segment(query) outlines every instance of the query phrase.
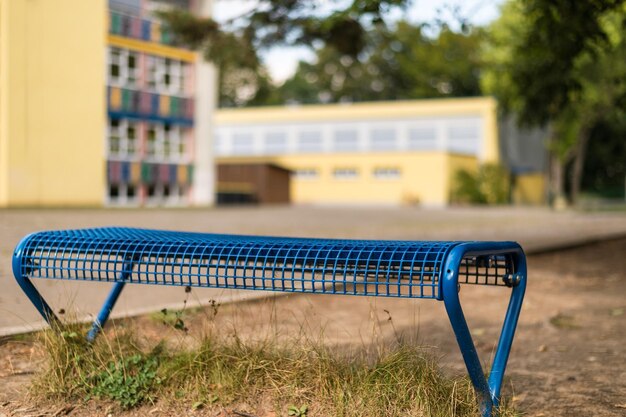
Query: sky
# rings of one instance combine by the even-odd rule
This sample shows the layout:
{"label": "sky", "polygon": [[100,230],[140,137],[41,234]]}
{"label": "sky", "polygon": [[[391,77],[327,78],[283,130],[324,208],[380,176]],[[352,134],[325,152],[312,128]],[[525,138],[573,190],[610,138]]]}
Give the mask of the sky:
{"label": "sky", "polygon": [[[393,17],[399,19],[404,17],[408,21],[416,23],[430,21],[439,15],[453,26],[455,22],[451,15],[447,10],[458,7],[461,15],[465,17],[474,25],[485,25],[497,18],[499,14],[499,7],[505,0],[413,0],[413,4],[406,12],[405,17],[399,14]],[[276,47],[262,53],[261,56],[274,81],[279,83],[290,77],[295,71],[299,60],[313,60],[314,54],[310,48],[304,47]],[[214,18],[220,22],[240,15],[256,7],[257,0],[215,0],[214,7]],[[326,0],[330,4],[332,0]]]}

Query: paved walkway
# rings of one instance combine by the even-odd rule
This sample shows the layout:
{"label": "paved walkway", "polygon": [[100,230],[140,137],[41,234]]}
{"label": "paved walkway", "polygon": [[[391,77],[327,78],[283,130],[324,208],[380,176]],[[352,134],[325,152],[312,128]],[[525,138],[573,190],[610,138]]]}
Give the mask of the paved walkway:
{"label": "paved walkway", "polygon": [[[40,328],[43,324],[37,313],[14,281],[10,266],[12,251],[21,238],[31,232],[47,229],[74,228],[116,225],[205,232],[346,238],[437,240],[512,240],[520,242],[528,253],[626,235],[626,213],[584,213],[572,212],[556,213],[547,209],[523,208],[460,208],[440,210],[409,208],[267,207],[200,210],[0,210],[0,336]],[[81,316],[93,315],[102,303],[110,285],[79,282],[41,280],[35,283],[55,310],[78,311]],[[186,296],[183,289],[143,286],[131,286],[126,289],[116,307],[113,316],[133,315],[168,308],[180,307]],[[230,300],[260,296],[259,292],[241,292],[213,289],[194,289],[189,306],[215,299],[222,303]]]}

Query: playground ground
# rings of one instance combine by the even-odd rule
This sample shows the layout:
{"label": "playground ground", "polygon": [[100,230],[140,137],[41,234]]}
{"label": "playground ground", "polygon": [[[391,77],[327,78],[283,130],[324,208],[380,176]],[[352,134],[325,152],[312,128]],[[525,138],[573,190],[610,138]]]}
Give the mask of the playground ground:
{"label": "playground ground", "polygon": [[[624,325],[626,314],[626,237],[626,216],[619,214],[554,213],[539,209],[462,209],[439,211],[407,209],[299,209],[275,208],[262,210],[137,212],[129,211],[12,211],[0,213],[3,236],[9,237],[0,247],[2,259],[10,259],[10,249],[24,232],[40,229],[120,224],[205,231],[314,236],[425,239],[516,239],[530,250],[528,291],[508,369],[505,394],[525,416],[622,416],[626,414],[626,331]],[[285,337],[303,330],[316,337],[323,331],[324,342],[342,348],[357,348],[395,339],[400,335],[411,336],[430,349],[447,372],[463,373],[463,365],[442,305],[429,300],[420,301],[353,297],[291,295],[221,305],[215,325],[227,332],[236,330],[242,336],[277,332]],[[38,368],[40,355],[31,341],[8,336],[0,345],[0,415],[45,415],[57,412],[28,403],[24,393],[28,383]],[[487,359],[493,351],[507,299],[502,288],[464,287],[461,294],[480,356]],[[148,315],[130,319],[148,338],[161,337],[167,332],[159,321]],[[224,301],[224,295],[193,290],[190,299],[205,305],[209,297]],[[167,303],[181,304],[187,295],[181,290],[170,289]],[[185,318],[191,334],[203,315],[197,312]],[[9,310],[11,298],[20,296],[3,290],[0,308]],[[1,280],[4,288],[10,289],[8,271],[3,264]],[[69,293],[60,292],[57,300],[63,308],[73,301],[63,298]],[[17,303],[24,312],[30,307],[25,299]],[[166,411],[150,408],[152,415],[166,415]],[[3,322],[4,328],[16,328],[16,322]],[[81,415],[81,408],[76,408],[69,415]],[[35,315],[27,326],[36,326]]]}

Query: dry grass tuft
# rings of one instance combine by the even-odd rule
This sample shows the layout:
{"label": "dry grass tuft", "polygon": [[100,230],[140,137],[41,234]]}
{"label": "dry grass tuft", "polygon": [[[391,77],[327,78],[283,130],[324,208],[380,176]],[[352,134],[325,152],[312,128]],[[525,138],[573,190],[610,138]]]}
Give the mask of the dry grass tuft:
{"label": "dry grass tuft", "polygon": [[[209,330],[194,343],[192,348],[173,347],[163,341],[147,346],[138,342],[138,334],[134,330],[117,328],[90,344],[84,340],[85,327],[81,325],[61,325],[41,333],[39,340],[47,356],[45,369],[34,381],[30,391],[33,396],[55,401],[113,401],[124,410],[159,401],[185,410],[203,408],[208,410],[254,404],[273,409],[277,415],[316,416],[478,416],[474,392],[468,378],[451,378],[444,375],[433,358],[422,348],[399,340],[391,347],[380,347],[349,352],[339,352],[319,341],[311,341],[304,334],[285,341],[272,336],[256,341],[243,339],[237,336],[222,337]],[[503,416],[514,416],[514,411],[505,406],[499,413]]]}

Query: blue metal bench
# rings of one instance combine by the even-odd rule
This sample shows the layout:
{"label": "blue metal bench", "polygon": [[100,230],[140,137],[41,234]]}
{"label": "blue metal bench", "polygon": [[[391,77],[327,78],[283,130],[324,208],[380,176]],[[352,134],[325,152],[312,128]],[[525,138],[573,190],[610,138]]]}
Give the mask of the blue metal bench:
{"label": "blue metal bench", "polygon": [[[49,322],[56,320],[55,314],[30,281],[34,278],[62,279],[113,283],[113,287],[88,334],[88,339],[93,340],[107,320],[125,284],[145,284],[305,293],[334,294],[406,298],[428,298],[443,301],[472,382],[480,398],[483,415],[488,416],[499,401],[501,386],[526,287],[526,261],[522,248],[515,242],[452,242],[344,240],[265,237],[191,233],[125,228],[99,228],[93,229],[38,232],[25,237],[16,247],[13,257],[13,272],[18,283],[45,320]],[[485,376],[458,298],[459,284],[474,284],[512,287],[511,297],[489,377]]]}

